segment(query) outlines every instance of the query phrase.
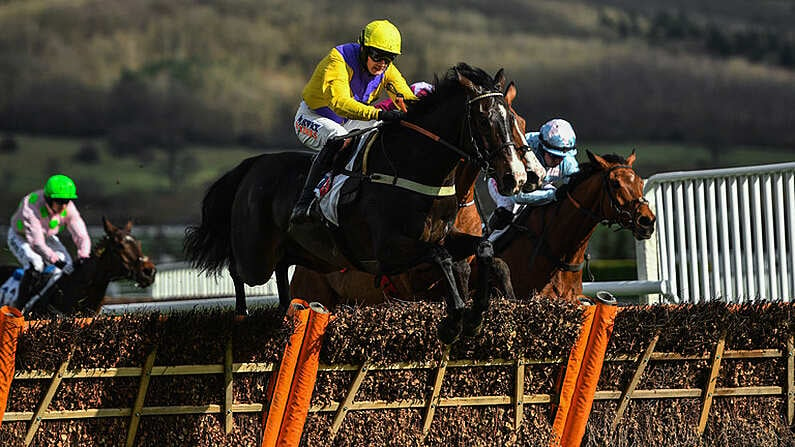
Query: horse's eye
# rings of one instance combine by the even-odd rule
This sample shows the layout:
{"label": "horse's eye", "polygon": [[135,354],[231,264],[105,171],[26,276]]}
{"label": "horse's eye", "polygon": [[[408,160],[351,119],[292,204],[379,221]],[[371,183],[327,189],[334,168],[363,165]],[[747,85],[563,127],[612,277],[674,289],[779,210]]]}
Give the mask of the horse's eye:
{"label": "horse's eye", "polygon": [[611,186],[615,188],[619,188],[621,185],[621,183],[619,181],[615,179],[611,179],[610,184],[611,182]]}

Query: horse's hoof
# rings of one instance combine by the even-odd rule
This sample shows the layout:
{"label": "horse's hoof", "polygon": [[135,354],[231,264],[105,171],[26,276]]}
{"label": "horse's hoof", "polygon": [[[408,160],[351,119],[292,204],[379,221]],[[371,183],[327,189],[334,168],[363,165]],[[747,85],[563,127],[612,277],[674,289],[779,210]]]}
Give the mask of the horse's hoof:
{"label": "horse's hoof", "polygon": [[457,341],[462,329],[461,322],[459,321],[454,322],[447,318],[444,318],[439,324],[437,331],[440,342],[445,345],[450,345]]}
{"label": "horse's hoof", "polygon": [[236,312],[234,319],[236,322],[240,322],[245,320],[249,315],[249,313],[247,309],[241,312]]}

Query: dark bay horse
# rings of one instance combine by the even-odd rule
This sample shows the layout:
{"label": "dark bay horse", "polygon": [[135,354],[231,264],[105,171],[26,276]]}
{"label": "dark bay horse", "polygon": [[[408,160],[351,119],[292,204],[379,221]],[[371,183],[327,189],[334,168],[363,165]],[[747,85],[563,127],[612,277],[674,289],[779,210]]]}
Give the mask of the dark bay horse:
{"label": "dark bay horse", "polygon": [[[385,301],[386,295],[404,299],[411,299],[419,292],[427,292],[432,288],[432,299],[440,299],[445,290],[440,284],[441,272],[431,264],[421,264],[404,273],[380,278],[368,273],[349,269],[323,274],[299,265],[295,269],[290,284],[290,295],[321,303],[331,309],[342,303],[377,304]],[[450,234],[462,233],[477,237],[482,236],[482,220],[475,205],[474,185],[467,189],[457,186],[469,183],[471,165],[462,165],[456,175],[457,192],[459,209]]]}
{"label": "dark bay horse", "polygon": [[[27,319],[65,314],[72,315],[85,314],[89,315],[96,314],[100,307],[109,283],[114,280],[127,279],[134,281],[138,287],[147,287],[153,283],[156,272],[155,265],[143,254],[140,242],[131,235],[132,222],[128,222],[124,228],[118,228],[103,217],[105,234],[95,245],[89,258],[81,264],[75,264],[72,274],[65,274],[34,304],[25,313]],[[0,266],[0,284],[4,283],[18,266]],[[38,278],[39,274],[29,270],[27,274],[35,275],[29,283],[34,290],[39,290]],[[20,293],[30,293],[26,290]]]}
{"label": "dark bay horse", "polygon": [[[301,266],[296,266],[290,285],[291,296],[319,302],[332,309],[340,304],[350,304],[371,305],[381,303],[390,298],[406,300],[420,299],[429,300],[441,300],[445,290],[440,284],[440,272],[429,264],[416,267],[405,273],[379,280],[370,274],[354,270],[346,270],[322,274]],[[475,202],[475,184],[471,181],[479,172],[470,164],[462,164],[456,174],[456,186],[459,208],[452,231],[477,236],[482,236],[482,219]],[[526,122],[512,107],[518,92],[515,85],[512,81],[505,90],[505,98],[515,119],[512,134],[514,142],[521,147],[527,144],[524,138]],[[508,273],[503,263],[496,263],[495,273],[502,275]],[[512,289],[505,291],[507,299],[514,298]],[[543,176],[543,172],[535,173],[536,177]]]}
{"label": "dark bay horse", "polygon": [[[601,156],[586,151],[590,162],[581,165],[580,171],[572,176],[569,183],[560,187],[557,192],[558,200],[539,207],[525,207],[514,220],[510,227],[494,244],[496,254],[508,264],[515,293],[521,300],[536,292],[546,296],[575,300],[582,294],[582,270],[588,242],[598,224],[615,225],[631,231],[637,240],[649,239],[653,233],[656,218],[643,196],[643,179],[631,168],[636,158],[634,151],[626,158],[612,154]],[[478,266],[473,266],[473,275]]]}
{"label": "dark bay horse", "polygon": [[187,229],[184,246],[187,257],[196,267],[215,274],[227,265],[236,288],[236,310],[239,315],[246,312],[243,284],[255,285],[265,283],[275,271],[281,306],[286,307],[290,299],[287,269],[290,265],[303,265],[319,272],[332,272],[345,268],[359,270],[378,276],[399,274],[421,263],[430,262],[438,267],[447,289],[447,315],[439,325],[439,337],[445,343],[453,343],[468,321],[475,321],[481,316],[466,314],[459,284],[467,280],[461,267],[474,252],[485,266],[491,264],[491,247],[478,237],[466,235],[447,238],[458,210],[458,199],[449,191],[461,158],[495,178],[502,194],[518,192],[527,179],[526,169],[511,135],[513,118],[502,92],[505,80],[502,70],[493,78],[481,70],[462,63],[450,69],[442,79],[437,80],[435,91],[410,106],[405,121],[421,127],[426,133],[395,123],[383,126],[369,150],[359,154],[362,169],[351,178],[358,183],[353,199],[338,208],[340,227],[330,229],[319,223],[289,228],[288,219],[310,161],[308,154],[292,152],[265,154],[245,160],[211,186],[203,201],[201,225]]}

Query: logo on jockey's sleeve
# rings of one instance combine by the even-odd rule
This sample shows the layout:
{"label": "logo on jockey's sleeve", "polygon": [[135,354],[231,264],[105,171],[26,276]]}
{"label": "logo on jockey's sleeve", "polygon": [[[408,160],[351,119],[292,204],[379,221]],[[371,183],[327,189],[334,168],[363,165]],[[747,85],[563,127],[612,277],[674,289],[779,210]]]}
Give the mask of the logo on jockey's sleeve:
{"label": "logo on jockey's sleeve", "polygon": [[296,132],[299,134],[303,134],[311,138],[316,139],[318,138],[318,131],[320,128],[320,124],[306,118],[301,115],[295,120]]}

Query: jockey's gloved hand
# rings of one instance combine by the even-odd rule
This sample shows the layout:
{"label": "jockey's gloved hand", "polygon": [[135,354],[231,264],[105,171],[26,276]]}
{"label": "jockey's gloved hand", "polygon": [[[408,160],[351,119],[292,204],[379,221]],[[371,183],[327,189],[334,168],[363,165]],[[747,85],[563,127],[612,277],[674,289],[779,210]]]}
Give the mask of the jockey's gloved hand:
{"label": "jockey's gloved hand", "polygon": [[544,185],[542,188],[542,193],[545,198],[551,201],[555,201],[558,200],[557,195],[557,188],[552,184],[547,184],[549,185]]}
{"label": "jockey's gloved hand", "polygon": [[398,110],[381,110],[378,114],[378,119],[382,121],[398,121],[404,119],[406,115],[406,113],[402,111]]}
{"label": "jockey's gloved hand", "polygon": [[64,260],[60,260],[60,259],[53,264],[53,265],[58,268],[62,270],[64,269],[64,268],[67,264]]}

